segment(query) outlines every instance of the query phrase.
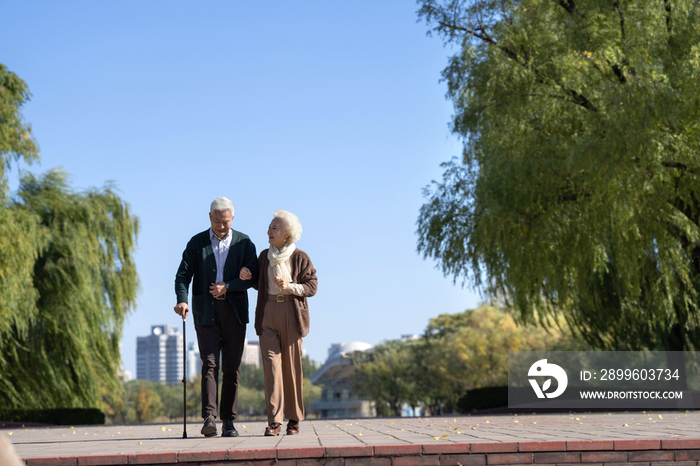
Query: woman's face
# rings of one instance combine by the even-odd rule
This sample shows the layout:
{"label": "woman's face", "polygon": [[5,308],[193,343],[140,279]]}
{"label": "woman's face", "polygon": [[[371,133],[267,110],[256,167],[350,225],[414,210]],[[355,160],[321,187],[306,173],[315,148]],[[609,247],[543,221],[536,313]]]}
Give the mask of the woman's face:
{"label": "woman's face", "polygon": [[284,229],[283,223],[280,219],[276,218],[270,223],[267,234],[268,232],[269,243],[275,247],[280,248],[284,246],[285,242],[289,235]]}

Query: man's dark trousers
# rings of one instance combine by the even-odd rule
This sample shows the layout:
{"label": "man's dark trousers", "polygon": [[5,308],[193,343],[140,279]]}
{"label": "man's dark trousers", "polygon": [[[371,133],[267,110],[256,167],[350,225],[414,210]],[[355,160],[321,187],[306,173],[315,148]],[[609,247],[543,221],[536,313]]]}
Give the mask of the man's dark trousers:
{"label": "man's dark trousers", "polygon": [[[238,381],[246,333],[246,325],[240,323],[230,303],[225,299],[215,301],[215,325],[195,325],[202,364],[202,379],[201,383],[202,397],[202,417],[205,418],[210,415],[217,417],[216,406],[220,408],[220,420],[234,420],[237,415]],[[219,366],[223,374],[221,404],[218,406],[218,382]],[[219,363],[219,353],[221,353],[221,367]]]}

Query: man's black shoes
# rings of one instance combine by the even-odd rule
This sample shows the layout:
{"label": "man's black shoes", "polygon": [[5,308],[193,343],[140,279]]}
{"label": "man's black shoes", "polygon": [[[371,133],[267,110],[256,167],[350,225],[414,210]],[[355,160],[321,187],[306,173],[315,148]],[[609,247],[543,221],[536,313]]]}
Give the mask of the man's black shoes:
{"label": "man's black shoes", "polygon": [[207,437],[217,436],[217,428],[215,423],[214,416],[210,415],[204,420],[203,426],[201,430],[201,434]]}
{"label": "man's black shoes", "polygon": [[[204,420],[203,426],[200,433],[206,437],[212,437],[217,435],[217,429],[214,416],[210,415]],[[232,420],[224,420],[222,428],[222,437],[237,437],[240,435],[236,429]]]}
{"label": "man's black shoes", "polygon": [[224,420],[223,422],[222,433],[222,437],[238,437],[239,435],[238,431],[236,429],[232,420]]}

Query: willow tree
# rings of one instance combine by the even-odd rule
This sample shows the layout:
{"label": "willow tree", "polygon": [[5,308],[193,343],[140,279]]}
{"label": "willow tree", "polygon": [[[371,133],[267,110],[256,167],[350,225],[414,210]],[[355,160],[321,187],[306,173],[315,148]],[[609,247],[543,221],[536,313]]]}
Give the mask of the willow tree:
{"label": "willow tree", "polygon": [[11,163],[20,160],[30,164],[38,160],[38,148],[32,136],[30,126],[23,121],[20,110],[29,97],[26,84],[0,64],[0,407],[101,407],[101,390],[114,390],[119,382],[117,375],[120,365],[119,341],[125,317],[134,305],[137,281],[132,255],[134,250],[138,224],[128,207],[110,188],[77,192],[70,190],[65,173],[56,169],[38,177],[31,174],[22,177],[18,192],[9,196],[7,178]]}
{"label": "willow tree", "polygon": [[700,132],[700,2],[687,0],[461,0],[420,0],[419,16],[456,51],[443,73],[455,111],[450,128],[464,140],[462,156],[444,164],[444,177],[427,189],[418,222],[418,249],[427,257],[435,258],[444,273],[511,300],[521,320],[547,323],[558,312],[595,347],[611,349],[698,349],[698,295],[700,284]]}

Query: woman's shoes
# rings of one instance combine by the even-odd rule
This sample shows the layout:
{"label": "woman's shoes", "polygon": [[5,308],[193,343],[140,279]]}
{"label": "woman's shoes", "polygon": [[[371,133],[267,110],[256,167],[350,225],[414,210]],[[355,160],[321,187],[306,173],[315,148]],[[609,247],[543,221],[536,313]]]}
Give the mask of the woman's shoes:
{"label": "woman's shoes", "polygon": [[[281,429],[281,423],[273,422],[266,427],[264,435],[267,436],[276,436],[280,435]],[[286,435],[294,435],[299,434],[299,421],[290,420],[287,425],[286,430]]]}
{"label": "woman's shoes", "polygon": [[299,421],[290,420],[287,425],[286,432],[287,435],[292,435],[299,434]]}
{"label": "woman's shoes", "polygon": [[274,422],[272,423],[266,427],[264,435],[267,436],[277,436],[280,434],[281,430],[281,424],[279,423]]}

